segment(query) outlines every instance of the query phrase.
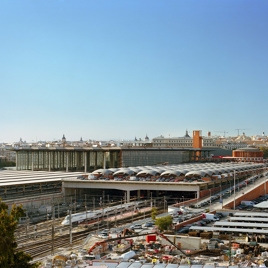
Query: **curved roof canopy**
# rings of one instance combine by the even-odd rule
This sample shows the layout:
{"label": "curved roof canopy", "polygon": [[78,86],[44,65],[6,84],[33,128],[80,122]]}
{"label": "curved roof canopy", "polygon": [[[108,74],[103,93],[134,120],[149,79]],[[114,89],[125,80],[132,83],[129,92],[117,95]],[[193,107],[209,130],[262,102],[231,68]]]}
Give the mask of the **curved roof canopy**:
{"label": "curved roof canopy", "polygon": [[125,168],[116,168],[102,169],[98,169],[92,172],[92,174],[97,175],[97,174],[108,175],[112,174],[117,175],[121,174],[124,175],[133,175],[137,173],[137,175],[156,175],[161,174],[161,176],[167,176],[171,175],[176,176],[207,176],[225,174],[234,174],[234,172],[238,173],[255,170],[261,169],[265,166],[263,164],[245,163],[220,163],[222,164],[214,163],[204,163],[206,164],[199,163],[194,164],[163,165],[151,166],[140,166]]}
{"label": "curved roof canopy", "polygon": [[135,171],[137,173],[143,170],[140,168],[132,167],[128,169]]}
{"label": "curved roof canopy", "polygon": [[168,170],[166,171],[162,173],[161,172],[161,176],[173,176],[171,175],[175,176],[179,176],[182,175],[181,171],[172,170]]}
{"label": "curved roof canopy", "polygon": [[160,173],[158,171],[150,170],[146,169],[148,170],[139,171],[141,172],[137,173],[137,176],[150,175],[154,176],[155,175]]}
{"label": "curved roof canopy", "polygon": [[191,170],[189,169],[183,169],[181,170],[177,170],[175,171],[180,171],[182,175],[188,174],[187,173]]}
{"label": "curved roof canopy", "polygon": [[202,170],[199,172],[204,172],[205,174],[205,176],[209,176],[216,175],[216,173],[212,170]]}
{"label": "curved roof canopy", "polygon": [[191,171],[186,174],[185,173],[185,177],[194,176],[202,176],[203,177],[207,175],[207,173],[203,171],[199,170],[194,170],[196,171]]}
{"label": "curved roof canopy", "polygon": [[119,168],[109,168],[110,171],[115,172],[119,170]]}
{"label": "curved roof canopy", "polygon": [[136,173],[135,171],[128,169],[121,169],[117,171],[113,174],[116,175],[132,175]]}
{"label": "curved roof canopy", "polygon": [[97,174],[108,175],[113,173],[114,172],[108,169],[97,169],[99,170],[95,170],[95,171],[91,173],[93,174]]}

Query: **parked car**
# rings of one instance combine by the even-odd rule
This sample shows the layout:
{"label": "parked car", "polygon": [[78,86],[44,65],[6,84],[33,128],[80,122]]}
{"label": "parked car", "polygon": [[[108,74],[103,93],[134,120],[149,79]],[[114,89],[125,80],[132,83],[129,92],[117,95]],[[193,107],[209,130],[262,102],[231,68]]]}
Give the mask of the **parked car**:
{"label": "parked car", "polygon": [[144,227],[152,227],[153,225],[153,223],[152,222],[148,222],[144,224]]}
{"label": "parked car", "polygon": [[108,234],[106,233],[101,233],[98,235],[100,238],[104,238],[104,239],[108,238]]}
{"label": "parked car", "polygon": [[199,221],[202,225],[203,226],[207,225],[206,221],[202,220]]}
{"label": "parked car", "polygon": [[216,212],[215,215],[216,216],[219,218],[222,218],[223,216],[224,215],[220,212]]}
{"label": "parked car", "polygon": [[136,225],[132,225],[129,229],[133,230],[134,228],[134,230],[137,229],[142,229],[142,225],[138,224],[134,224]]}
{"label": "parked car", "polygon": [[189,228],[186,228],[185,227],[181,228],[178,232],[179,233],[188,233],[189,232]]}
{"label": "parked car", "polygon": [[202,219],[202,221],[206,222],[206,224],[210,223],[212,221],[208,219]]}
{"label": "parked car", "polygon": [[191,224],[193,225],[191,226],[204,226],[199,222],[195,222]]}

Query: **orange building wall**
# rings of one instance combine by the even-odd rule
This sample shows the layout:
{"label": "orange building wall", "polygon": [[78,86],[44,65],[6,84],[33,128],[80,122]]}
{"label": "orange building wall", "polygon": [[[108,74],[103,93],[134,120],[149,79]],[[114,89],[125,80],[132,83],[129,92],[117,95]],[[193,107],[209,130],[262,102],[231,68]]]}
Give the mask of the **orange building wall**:
{"label": "orange building wall", "polygon": [[258,151],[254,152],[250,151],[233,151],[233,157],[248,157],[246,158],[253,157],[263,157],[263,151]]}
{"label": "orange building wall", "polygon": [[194,132],[193,130],[193,148],[197,148],[202,149],[202,137],[200,136],[201,132],[200,134],[201,131],[199,131],[195,130]]}

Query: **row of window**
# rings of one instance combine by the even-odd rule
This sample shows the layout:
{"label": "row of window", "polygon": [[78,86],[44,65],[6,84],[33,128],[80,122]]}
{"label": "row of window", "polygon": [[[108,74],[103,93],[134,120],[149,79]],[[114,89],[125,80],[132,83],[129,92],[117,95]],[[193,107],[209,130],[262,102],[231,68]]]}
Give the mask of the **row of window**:
{"label": "row of window", "polygon": [[[153,144],[156,144],[158,146],[159,144],[163,145],[164,144],[176,143],[177,144],[193,144],[193,141],[191,140],[153,140]],[[203,140],[203,145],[206,146],[211,145],[209,146],[215,145],[215,142],[212,140]]]}
{"label": "row of window", "polygon": [[172,146],[187,147],[191,147],[194,145],[192,144],[181,144],[175,143],[177,144],[167,144],[169,143],[165,144],[161,143],[163,144],[154,144],[154,147],[164,147],[162,146],[166,147],[164,146],[168,147]]}

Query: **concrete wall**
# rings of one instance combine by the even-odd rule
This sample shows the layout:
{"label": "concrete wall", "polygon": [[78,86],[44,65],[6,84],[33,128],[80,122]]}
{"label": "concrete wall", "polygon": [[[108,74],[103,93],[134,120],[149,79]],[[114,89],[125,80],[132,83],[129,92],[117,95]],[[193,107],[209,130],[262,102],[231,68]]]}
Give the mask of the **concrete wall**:
{"label": "concrete wall", "polygon": [[64,198],[62,194],[60,193],[56,194],[53,194],[45,195],[39,198],[38,197],[32,198],[24,198],[12,200],[13,201],[9,200],[5,201],[5,202],[8,206],[10,210],[14,204],[18,205],[22,204],[24,209],[38,208],[43,205],[51,205],[53,202],[56,206],[58,203],[62,203],[64,202]]}
{"label": "concrete wall", "polygon": [[[240,205],[241,201],[251,201],[260,196],[261,195],[265,195],[268,191],[268,182],[264,182],[264,183],[260,185],[248,192],[243,195],[243,196],[236,199],[235,204],[236,206]],[[234,202],[232,201],[229,203],[225,204],[224,209],[228,209],[233,208],[234,204]],[[266,192],[265,189],[265,183],[266,185]]]}
{"label": "concrete wall", "polygon": [[199,191],[199,185],[197,184],[186,183],[182,183],[164,182],[159,182],[151,183],[153,182],[125,181],[109,181],[109,183],[104,181],[76,180],[63,180],[63,187],[67,194],[71,193],[71,189],[77,189],[81,188],[83,189],[87,188],[96,189],[113,189],[127,191],[127,190],[134,191],[139,190],[143,190],[178,191]]}

